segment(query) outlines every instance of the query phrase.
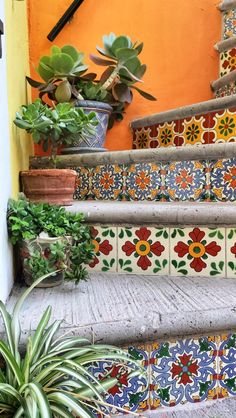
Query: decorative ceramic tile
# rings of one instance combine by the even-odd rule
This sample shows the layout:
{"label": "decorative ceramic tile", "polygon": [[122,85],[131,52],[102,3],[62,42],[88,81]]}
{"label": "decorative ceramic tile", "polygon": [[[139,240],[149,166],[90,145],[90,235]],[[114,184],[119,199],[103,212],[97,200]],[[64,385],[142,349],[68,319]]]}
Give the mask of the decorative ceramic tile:
{"label": "decorative ceramic tile", "polygon": [[236,334],[232,334],[227,336],[221,336],[221,341],[219,349],[219,377],[218,375],[219,382],[219,386],[221,390],[221,397],[234,396],[236,395]]}
{"label": "decorative ceramic tile", "polygon": [[228,74],[232,71],[236,69],[236,48],[231,49],[231,50],[223,52],[220,55],[220,77],[224,76],[224,75]]}
{"label": "decorative ceramic tile", "polygon": [[149,143],[151,136],[151,128],[149,127],[145,128],[139,128],[134,130],[133,137],[133,148],[136,149],[142,149],[149,148]]}
{"label": "decorative ceramic tile", "polygon": [[192,227],[190,228],[172,228],[170,231],[170,253],[171,275],[198,276],[212,276],[225,277],[225,228],[219,228],[216,229]]}
{"label": "decorative ceramic tile", "polygon": [[210,134],[210,143],[227,142],[236,142],[236,114],[235,109],[229,110],[231,109],[227,109],[214,112],[210,112],[210,119],[209,123],[210,129],[209,136]]}
{"label": "decorative ceramic tile", "polygon": [[227,251],[226,255],[227,271],[227,277],[232,277],[236,278],[236,229],[234,228],[229,228],[227,229],[226,230],[226,247]]}
{"label": "decorative ceramic tile", "polygon": [[[102,381],[106,377],[114,377],[118,379],[118,381],[115,386],[111,388],[105,398],[105,401],[114,407],[122,408],[125,410],[139,413],[148,409],[148,393],[149,381],[148,374],[144,373],[141,375],[132,376],[132,372],[136,371],[130,367],[127,369],[119,362],[114,366],[114,359],[112,366],[109,361],[95,362],[92,368],[93,375],[99,380]],[[144,369],[147,372],[149,353],[145,351],[145,347],[129,347],[129,352],[131,355]],[[112,407],[111,413],[117,413],[122,412]]]}
{"label": "decorative ceramic tile", "polygon": [[211,171],[210,175],[211,191],[217,200],[224,201],[236,201],[236,158],[234,158],[216,161],[211,163]]}
{"label": "decorative ceramic tile", "polygon": [[206,173],[206,163],[203,161],[182,161],[178,162],[169,163],[167,167],[165,179],[165,187],[166,193],[170,198],[170,200],[179,200],[183,201],[190,200],[202,200],[205,198],[207,191],[207,185],[208,177]]}
{"label": "decorative ceramic tile", "polygon": [[92,226],[91,231],[93,239],[93,243],[95,250],[95,256],[92,262],[88,265],[88,270],[99,271],[108,272],[106,271],[113,272],[117,272],[117,228],[113,226]]}
{"label": "decorative ceramic tile", "polygon": [[150,163],[139,163],[128,166],[127,165],[124,176],[125,184],[125,192],[126,200],[158,200],[157,196],[161,194],[161,187],[162,183],[161,178],[161,166],[156,164]]}
{"label": "decorative ceramic tile", "polygon": [[224,34],[223,32],[224,39],[226,39],[236,35],[236,9],[233,9],[226,11],[223,13],[224,27]]}
{"label": "decorative ceramic tile", "polygon": [[216,98],[220,97],[231,96],[232,94],[236,94],[236,82],[233,82],[215,91],[215,96]]}
{"label": "decorative ceramic tile", "polygon": [[127,228],[118,228],[118,272],[138,274],[152,274],[156,275],[161,274],[169,274],[169,237],[167,228],[139,227],[133,227]]}
{"label": "decorative ceramic tile", "polygon": [[179,129],[179,146],[183,145],[187,145],[206,144],[208,141],[208,120],[207,115],[198,115],[180,120]]}
{"label": "decorative ceramic tile", "polygon": [[174,121],[170,122],[166,122],[157,125],[157,137],[159,142],[159,146],[162,147],[175,146],[177,145],[178,129],[178,122]]}
{"label": "decorative ceramic tile", "polygon": [[151,371],[151,409],[155,409],[159,406],[173,406],[189,402],[192,403],[203,401],[210,399],[214,390],[217,386],[217,344],[213,338],[204,337],[199,339],[188,339],[172,342],[166,342],[158,344],[153,344],[153,348],[150,357]]}
{"label": "decorative ceramic tile", "polygon": [[73,167],[72,169],[76,170],[77,174],[76,182],[76,186],[74,195],[74,199],[79,200],[83,200],[90,199],[92,198],[91,191],[91,170],[90,168],[80,167]]}
{"label": "decorative ceramic tile", "polygon": [[95,199],[102,200],[118,200],[122,198],[123,186],[123,166],[116,164],[108,164],[106,165],[96,166],[92,171],[91,185],[91,189],[93,192]]}

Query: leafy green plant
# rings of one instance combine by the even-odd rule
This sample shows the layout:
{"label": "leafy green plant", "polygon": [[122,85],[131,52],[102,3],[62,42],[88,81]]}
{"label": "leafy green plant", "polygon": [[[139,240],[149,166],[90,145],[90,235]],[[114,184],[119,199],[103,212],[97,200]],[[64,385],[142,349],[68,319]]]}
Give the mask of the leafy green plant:
{"label": "leafy green plant", "polygon": [[[31,269],[35,279],[44,273],[49,273],[58,269],[58,267],[65,269],[65,279],[69,280],[73,280],[77,283],[82,279],[86,279],[87,273],[85,266],[92,260],[94,253],[94,249],[91,238],[90,228],[83,224],[84,219],[83,214],[67,212],[65,208],[45,203],[31,203],[22,196],[18,200],[10,199],[8,204],[7,221],[9,238],[13,245],[17,244],[21,246],[23,242],[31,242],[37,239],[41,233],[46,233],[50,237],[64,237],[60,243],[53,243],[48,245],[48,253],[45,258],[44,250],[40,251],[38,245],[36,248],[32,245],[33,250],[24,256],[26,266]],[[64,257],[68,252],[68,258]],[[70,240],[65,238],[70,236]]]}
{"label": "leafy green plant", "polygon": [[21,106],[21,111],[16,113],[16,116],[14,122],[16,126],[27,131],[28,133],[32,134],[32,137],[35,143],[40,143],[46,152],[51,146],[51,154],[55,157],[58,147],[63,144],[70,145],[78,141],[78,137],[82,140],[87,133],[92,134],[94,133],[94,127],[97,123],[94,112],[87,114],[80,108],[75,108],[69,103],[60,103],[55,106],[50,108],[47,104],[42,103],[41,99],[36,99],[35,102],[28,105]]}
{"label": "leafy green plant", "polygon": [[136,83],[141,82],[146,70],[146,65],[141,63],[138,57],[142,51],[143,47],[143,43],[135,43],[126,35],[117,36],[113,33],[103,36],[103,47],[95,47],[101,56],[90,55],[91,60],[97,65],[107,67],[98,79],[97,74],[85,72],[88,68],[83,63],[83,53],[79,52],[71,45],[67,45],[61,48],[54,45],[51,49],[51,55],[44,56],[40,59],[37,71],[44,81],[44,83],[34,80],[29,77],[27,79],[31,86],[38,88],[40,97],[47,94],[50,99],[59,102],[74,100],[91,100],[104,101],[110,104],[114,110],[110,118],[109,127],[112,127],[115,120],[122,120],[126,105],[131,103],[133,98],[133,90],[137,91],[140,95],[149,100],[156,100],[155,97],[136,86]]}
{"label": "leafy green plant", "polygon": [[103,416],[110,413],[102,396],[117,383],[117,379],[106,375],[102,381],[98,381],[91,372],[91,367],[94,361],[105,361],[131,369],[130,377],[144,372],[130,355],[118,348],[106,345],[91,345],[87,339],[76,336],[65,336],[55,339],[55,335],[60,328],[61,322],[57,320],[49,325],[51,314],[51,307],[49,306],[44,313],[33,335],[28,335],[25,352],[22,354],[19,349],[21,332],[19,316],[23,303],[34,287],[50,276],[46,275],[41,277],[29,288],[23,293],[16,303],[12,315],[8,312],[4,304],[0,301],[0,312],[5,328],[5,339],[0,339],[0,354],[4,361],[3,366],[0,370],[0,417],[5,418],[72,418],[76,416],[83,418],[89,418],[94,417],[96,411]]}

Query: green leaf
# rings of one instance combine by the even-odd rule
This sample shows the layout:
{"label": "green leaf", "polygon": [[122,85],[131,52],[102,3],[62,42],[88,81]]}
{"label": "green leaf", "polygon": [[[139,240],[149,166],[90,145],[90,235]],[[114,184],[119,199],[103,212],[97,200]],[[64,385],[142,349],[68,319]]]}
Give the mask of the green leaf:
{"label": "green leaf", "polygon": [[66,45],[61,48],[61,50],[62,52],[70,56],[74,62],[76,62],[80,59],[83,59],[83,53],[82,56],[80,56],[77,50],[77,49],[70,45]]}
{"label": "green leaf", "polygon": [[86,408],[79,404],[78,401],[75,401],[72,396],[63,393],[53,392],[48,395],[48,399],[52,401],[57,404],[61,404],[65,406],[70,410],[75,413],[78,414],[82,418],[94,418],[93,414],[89,412]]}
{"label": "green leaf", "polygon": [[52,415],[50,407],[49,402],[45,394],[41,388],[37,383],[29,383],[29,384],[25,386],[28,388],[35,398],[36,401],[38,406],[40,415],[44,418],[52,418]]}
{"label": "green leaf", "polygon": [[53,69],[54,69],[55,73],[59,75],[62,74],[69,74],[73,68],[74,66],[74,62],[72,58],[68,55],[64,53],[59,53],[61,54],[56,54],[50,57],[50,64]]}
{"label": "green leaf", "polygon": [[133,49],[127,48],[120,48],[116,50],[116,56],[120,64],[124,64],[129,60],[136,57],[138,55],[138,51]]}
{"label": "green leaf", "polygon": [[[10,350],[4,342],[0,340],[0,353],[3,357],[10,368],[16,379],[19,386],[23,383],[23,375],[18,365],[16,360],[12,354]],[[18,349],[17,351],[15,347],[15,355],[18,354]],[[15,346],[18,348],[18,345]]]}
{"label": "green leaf", "polygon": [[115,61],[107,60],[104,59],[100,57],[93,55],[95,54],[90,54],[90,58],[94,63],[98,65],[105,66],[115,65]]}

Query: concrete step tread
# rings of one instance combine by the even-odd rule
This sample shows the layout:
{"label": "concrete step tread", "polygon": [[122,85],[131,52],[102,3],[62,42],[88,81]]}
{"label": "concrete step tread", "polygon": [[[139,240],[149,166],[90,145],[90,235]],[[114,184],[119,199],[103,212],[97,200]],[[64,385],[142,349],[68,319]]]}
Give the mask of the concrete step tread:
{"label": "concrete step tread", "polygon": [[[26,300],[21,317],[23,333],[23,341],[27,331],[35,329],[42,313],[49,304],[53,307],[53,319],[63,319],[62,333],[69,331],[99,342],[118,344],[151,341],[179,336],[197,335],[236,330],[236,284],[235,279],[202,278],[135,275],[123,275],[103,273],[93,273],[87,282],[83,282],[78,285],[67,283],[62,286],[49,289],[35,289]],[[22,287],[15,286],[7,306],[11,310],[17,298],[23,291]]]}
{"label": "concrete step tread", "polygon": [[131,128],[134,129],[150,126],[160,123],[172,121],[194,116],[200,114],[216,111],[222,109],[230,108],[235,107],[236,101],[236,94],[230,96],[208,100],[208,101],[201,102],[177,108],[136,119],[131,122]]}
{"label": "concrete step tread", "polygon": [[88,200],[86,201],[75,201],[72,205],[67,207],[67,210],[73,212],[80,212],[84,214],[86,222],[96,224],[96,223],[105,224],[151,224],[160,226],[163,225],[204,225],[209,226],[230,225],[236,225],[236,202],[166,202],[140,201],[101,201],[97,200],[93,201]]}

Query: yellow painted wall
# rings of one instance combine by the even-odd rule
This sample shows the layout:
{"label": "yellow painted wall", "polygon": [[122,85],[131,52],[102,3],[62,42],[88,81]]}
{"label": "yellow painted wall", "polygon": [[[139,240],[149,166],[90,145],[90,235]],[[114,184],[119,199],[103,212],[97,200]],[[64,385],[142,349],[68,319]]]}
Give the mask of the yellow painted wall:
{"label": "yellow painted wall", "polygon": [[20,1],[14,0],[5,0],[5,27],[7,54],[7,67],[8,89],[9,120],[10,138],[11,164],[12,188],[12,194],[15,198],[19,190],[19,171],[28,168],[29,158],[29,154],[32,153],[32,144],[29,136],[22,130],[17,129],[13,123],[16,111],[19,109],[20,105],[27,103],[27,89],[25,81],[25,76],[29,74],[29,55],[27,9],[27,0]]}
{"label": "yellow painted wall", "polygon": [[[118,35],[123,34],[131,35],[132,40],[144,41],[144,49],[140,57],[143,62],[147,64],[148,69],[144,77],[144,85],[139,86],[157,97],[157,102],[149,102],[135,93],[133,103],[129,106],[124,121],[118,124],[108,133],[106,145],[110,150],[129,149],[132,145],[132,137],[129,128],[129,124],[132,119],[201,101],[207,100],[213,97],[210,87],[210,81],[218,78],[219,56],[213,45],[221,39],[221,14],[217,8],[220,0],[85,0],[70,23],[66,25],[54,42],[60,46],[67,44],[73,44],[80,50],[86,53],[87,63],[91,62],[88,57],[90,52],[96,53],[95,45],[102,45],[102,34],[108,34],[112,31]],[[72,0],[29,0],[29,27],[31,72],[33,78],[39,78],[34,70],[41,55],[48,54],[52,44],[46,37],[57,21],[72,2]],[[92,71],[95,66],[91,65]]]}

